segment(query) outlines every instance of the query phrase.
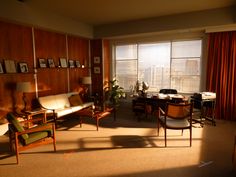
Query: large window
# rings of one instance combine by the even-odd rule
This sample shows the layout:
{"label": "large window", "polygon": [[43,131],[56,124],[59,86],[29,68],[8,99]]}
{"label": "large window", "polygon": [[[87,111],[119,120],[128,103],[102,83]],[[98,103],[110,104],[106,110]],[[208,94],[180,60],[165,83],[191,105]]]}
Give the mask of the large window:
{"label": "large window", "polygon": [[171,42],[157,43],[141,44],[119,45],[115,46],[115,75],[118,80],[120,85],[126,90],[130,90],[130,87],[134,86],[137,80],[140,82],[144,81],[149,84],[149,91],[158,91],[163,88],[172,88],[176,89],[180,92],[198,92],[200,87],[200,72],[201,46],[202,40],[192,40],[190,41],[181,41]]}

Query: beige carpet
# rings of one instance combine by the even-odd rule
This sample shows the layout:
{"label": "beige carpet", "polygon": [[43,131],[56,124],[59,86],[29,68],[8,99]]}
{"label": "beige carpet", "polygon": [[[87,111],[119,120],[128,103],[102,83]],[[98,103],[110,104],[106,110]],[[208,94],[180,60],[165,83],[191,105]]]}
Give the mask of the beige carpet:
{"label": "beige carpet", "polygon": [[164,149],[163,131],[161,131],[160,137],[156,136],[156,126],[154,118],[150,116],[146,119],[138,122],[134,117],[129,104],[126,103],[121,106],[117,115],[117,119],[116,123],[111,116],[101,120],[99,131],[96,131],[94,120],[86,119],[81,129],[79,125],[78,119],[72,117],[61,123],[56,133],[57,137],[57,152],[53,153],[53,147],[51,144],[37,147],[31,150],[25,151],[20,154],[20,165],[15,165],[16,160],[15,156],[11,156],[8,147],[8,136],[0,136],[0,177],[92,177],[119,177],[123,176],[136,177],[147,177],[151,176],[160,177],[233,177],[232,158],[234,136],[236,133],[236,122],[222,121],[217,120],[216,127],[207,122],[203,128],[193,128],[193,146],[189,148],[189,132],[185,131],[182,137],[180,131],[168,130],[168,147]]}

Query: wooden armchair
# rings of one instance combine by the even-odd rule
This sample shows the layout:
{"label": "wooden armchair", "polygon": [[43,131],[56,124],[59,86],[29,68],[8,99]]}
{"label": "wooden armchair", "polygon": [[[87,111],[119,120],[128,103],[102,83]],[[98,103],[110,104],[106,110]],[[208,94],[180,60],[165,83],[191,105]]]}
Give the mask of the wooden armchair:
{"label": "wooden armchair", "polygon": [[56,126],[52,123],[43,124],[27,129],[26,129],[20,124],[22,123],[26,123],[34,121],[32,120],[31,120],[19,122],[16,118],[13,113],[8,113],[7,115],[7,119],[9,122],[9,137],[11,150],[13,151],[13,146],[15,149],[17,164],[19,163],[19,152],[30,148],[37,147],[35,146],[51,143],[53,143],[54,149],[55,152],[56,150],[55,127]]}
{"label": "wooden armchair", "polygon": [[159,136],[159,129],[160,125],[164,128],[165,144],[165,148],[167,145],[167,129],[183,130],[182,131],[182,135],[184,129],[189,129],[190,133],[190,146],[192,146],[192,114],[193,106],[191,103],[185,104],[181,104],[167,103],[167,105],[165,111],[163,111],[160,107],[159,109],[157,117],[157,122],[158,134]]}

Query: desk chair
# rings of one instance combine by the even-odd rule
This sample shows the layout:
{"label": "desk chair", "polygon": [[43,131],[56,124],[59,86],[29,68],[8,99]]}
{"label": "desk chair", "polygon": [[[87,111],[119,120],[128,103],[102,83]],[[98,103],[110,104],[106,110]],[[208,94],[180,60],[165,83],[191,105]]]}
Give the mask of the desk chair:
{"label": "desk chair", "polygon": [[182,130],[182,134],[183,134],[183,130],[188,129],[189,129],[190,133],[190,148],[192,145],[192,114],[193,106],[191,103],[185,104],[180,104],[168,103],[164,112],[161,107],[159,109],[157,117],[157,124],[158,134],[159,136],[159,131],[160,125],[164,128],[165,144],[165,148],[167,145],[167,129]]}
{"label": "desk chair", "polygon": [[167,94],[177,94],[177,90],[175,89],[162,89],[158,92],[160,93]]}

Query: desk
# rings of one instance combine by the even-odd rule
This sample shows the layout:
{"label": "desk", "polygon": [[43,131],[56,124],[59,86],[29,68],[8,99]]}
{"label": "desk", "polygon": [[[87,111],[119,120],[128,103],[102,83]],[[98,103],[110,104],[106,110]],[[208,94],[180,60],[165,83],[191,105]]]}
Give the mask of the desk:
{"label": "desk", "polygon": [[[177,94],[159,94],[155,96],[145,97],[136,97],[136,98],[132,100],[132,106],[133,112],[140,114],[144,113],[146,116],[147,118],[147,114],[153,114],[156,109],[157,111],[160,106],[164,111],[166,107],[166,103],[168,102],[177,103],[186,102],[189,100],[185,100],[184,96]],[[138,119],[139,121],[139,116]]]}

